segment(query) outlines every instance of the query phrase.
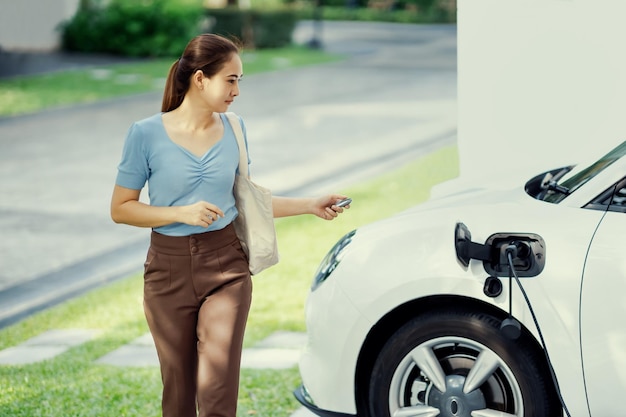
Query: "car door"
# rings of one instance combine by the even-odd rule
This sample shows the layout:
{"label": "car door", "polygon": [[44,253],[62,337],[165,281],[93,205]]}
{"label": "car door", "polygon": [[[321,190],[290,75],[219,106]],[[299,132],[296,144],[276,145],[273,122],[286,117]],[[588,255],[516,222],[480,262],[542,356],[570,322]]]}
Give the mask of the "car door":
{"label": "car door", "polygon": [[581,290],[581,346],[587,396],[590,415],[599,417],[620,415],[624,412],[621,407],[626,388],[626,310],[626,180],[622,180],[616,186],[604,193],[586,208],[607,210],[596,231],[590,245],[585,265]]}

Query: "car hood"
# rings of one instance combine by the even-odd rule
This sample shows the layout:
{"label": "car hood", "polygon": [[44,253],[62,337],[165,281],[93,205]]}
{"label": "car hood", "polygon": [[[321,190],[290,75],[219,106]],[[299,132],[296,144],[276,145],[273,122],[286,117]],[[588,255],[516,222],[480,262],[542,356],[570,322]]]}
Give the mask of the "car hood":
{"label": "car hood", "polygon": [[454,250],[454,232],[456,224],[461,222],[469,226],[473,236],[483,243],[492,232],[524,228],[526,226],[514,224],[516,220],[539,217],[528,213],[539,209],[532,207],[538,203],[545,208],[548,203],[538,202],[526,194],[522,187],[507,189],[474,189],[435,198],[373,223],[360,227],[352,240],[350,251],[354,249],[361,253],[368,253],[370,257],[378,253],[390,251],[389,256],[395,257],[408,250],[416,254],[429,252],[429,248],[443,247],[447,250]]}
{"label": "car hood", "polygon": [[471,241],[484,244],[492,235],[514,233],[537,234],[546,238],[558,235],[564,236],[564,228],[578,234],[577,230],[562,225],[567,222],[574,223],[576,210],[534,199],[526,193],[523,187],[518,186],[513,188],[472,189],[432,199],[374,223],[369,224],[358,229],[347,251],[361,257],[355,263],[364,269],[371,268],[367,258],[383,256],[393,262],[404,257],[409,257],[408,265],[417,274],[429,274],[429,268],[433,274],[441,274],[441,264],[448,263],[445,268],[452,276],[462,272],[459,266],[449,260],[456,259],[455,246],[455,231],[458,223],[462,223],[469,229]]}
{"label": "car hood", "polygon": [[[457,225],[464,224],[473,243],[486,244],[492,236],[522,235],[537,235],[545,241],[550,262],[545,271],[549,273],[552,267],[562,269],[557,274],[562,275],[562,271],[581,270],[585,252],[602,212],[570,207],[534,199],[526,193],[522,186],[512,188],[466,189],[461,192],[435,198],[379,221],[363,226],[356,231],[344,253],[344,258],[337,270],[345,270],[349,280],[356,279],[360,276],[375,274],[388,280],[391,270],[397,267],[411,272],[412,278],[455,277],[471,275],[484,276],[483,262],[472,262],[468,271],[457,258],[455,242]],[[380,258],[383,262],[371,262]]]}
{"label": "car hood", "polygon": [[409,216],[424,212],[445,210],[458,212],[463,211],[480,210],[489,208],[489,211],[494,211],[494,206],[501,207],[506,207],[517,206],[531,203],[536,201],[525,192],[523,187],[519,186],[503,188],[498,187],[490,188],[467,188],[454,193],[436,196],[425,202],[412,207],[392,217],[400,217],[399,221],[406,221],[405,216]]}

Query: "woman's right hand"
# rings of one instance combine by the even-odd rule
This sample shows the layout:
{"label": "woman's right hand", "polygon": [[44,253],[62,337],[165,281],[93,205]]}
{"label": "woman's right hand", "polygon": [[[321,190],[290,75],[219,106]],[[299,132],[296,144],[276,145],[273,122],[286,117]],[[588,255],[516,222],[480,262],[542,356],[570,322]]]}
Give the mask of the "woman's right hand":
{"label": "woman's right hand", "polygon": [[162,207],[152,206],[139,201],[140,194],[141,190],[130,189],[115,185],[111,202],[111,217],[117,223],[129,224],[134,226],[155,228],[175,223],[183,223],[195,226],[207,227],[220,217],[225,217],[221,209],[213,204],[203,201],[198,202],[187,206],[176,206]]}
{"label": "woman's right hand", "polygon": [[189,225],[205,227],[206,228],[221,217],[224,217],[224,214],[220,208],[213,204],[203,201],[202,201],[189,205],[180,207],[181,222]]}

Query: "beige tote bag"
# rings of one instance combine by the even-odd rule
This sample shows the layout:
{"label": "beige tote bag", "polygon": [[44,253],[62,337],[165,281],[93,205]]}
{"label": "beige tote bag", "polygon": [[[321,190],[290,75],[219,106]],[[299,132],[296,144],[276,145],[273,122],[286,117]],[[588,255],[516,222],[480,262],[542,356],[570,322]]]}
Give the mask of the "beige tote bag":
{"label": "beige tote bag", "polygon": [[248,168],[248,156],[240,121],[236,113],[228,112],[226,114],[235,134],[240,153],[239,171],[235,179],[234,194],[239,215],[234,222],[235,229],[244,251],[248,257],[250,271],[252,275],[258,274],[265,269],[278,263],[279,258],[272,206],[272,198],[270,190],[252,182],[249,177]]}

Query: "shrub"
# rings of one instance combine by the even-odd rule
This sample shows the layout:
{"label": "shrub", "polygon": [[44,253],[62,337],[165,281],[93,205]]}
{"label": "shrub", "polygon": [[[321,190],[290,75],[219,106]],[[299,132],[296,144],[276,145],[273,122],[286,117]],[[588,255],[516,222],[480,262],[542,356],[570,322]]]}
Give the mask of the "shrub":
{"label": "shrub", "polygon": [[227,36],[235,36],[243,41],[247,48],[275,48],[289,45],[292,41],[292,34],[297,21],[297,14],[289,9],[265,11],[254,9],[241,9],[228,7],[223,9],[207,9],[206,14],[214,22],[211,28],[211,32]]}
{"label": "shrub", "polygon": [[181,53],[189,40],[200,32],[200,20],[203,16],[201,7],[188,4],[171,3],[166,0],[130,1],[113,0],[105,7],[85,2],[73,18],[62,25],[62,46],[64,50],[94,53],[106,53],[137,57],[175,56]]}
{"label": "shrub", "polygon": [[[456,0],[321,0],[321,14],[324,20],[369,21],[380,21],[402,23],[456,23]],[[316,19],[315,0],[309,0],[298,11],[298,18],[303,19]]]}

